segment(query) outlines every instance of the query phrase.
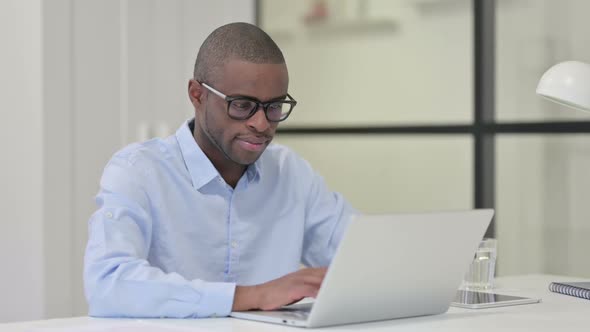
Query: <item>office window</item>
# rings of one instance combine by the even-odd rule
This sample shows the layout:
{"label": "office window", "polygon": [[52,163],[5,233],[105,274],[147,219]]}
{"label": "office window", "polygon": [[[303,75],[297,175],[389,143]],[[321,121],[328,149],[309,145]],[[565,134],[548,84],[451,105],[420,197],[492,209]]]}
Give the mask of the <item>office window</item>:
{"label": "office window", "polygon": [[588,208],[590,193],[590,135],[535,135],[531,136],[513,135],[505,135],[497,139],[497,209],[498,271],[502,274],[544,273],[582,276],[590,276],[590,264],[588,264],[588,254],[590,250],[590,212]]}
{"label": "office window", "polygon": [[354,207],[365,213],[377,213],[461,209],[469,209],[472,205],[472,142],[469,135],[443,138],[428,136],[412,137],[414,136],[346,135],[327,136],[323,135],[289,135],[283,136],[279,135],[277,141],[290,147],[308,160],[323,177],[332,189],[342,193]]}
{"label": "office window", "polygon": [[589,264],[581,264],[590,248],[585,240],[590,234],[585,199],[590,178],[587,174],[589,154],[587,147],[590,142],[590,114],[570,109],[545,100],[535,94],[536,84],[546,69],[561,61],[572,60],[590,62],[590,40],[587,33],[590,24],[585,15],[590,9],[590,2],[581,0],[554,1],[550,0],[496,1],[496,103],[495,116],[500,132],[496,132],[496,221],[499,257],[498,270],[499,274],[548,273],[590,277]]}
{"label": "office window", "polygon": [[538,97],[535,92],[536,86],[541,75],[555,63],[570,60],[590,62],[590,22],[587,18],[590,8],[590,2],[585,0],[532,0],[510,1],[497,1],[497,20],[496,83],[497,101],[496,116],[498,121],[545,121],[552,120],[569,121],[590,119],[587,114],[576,112]]}
{"label": "office window", "polygon": [[352,0],[318,1],[262,0],[260,4],[260,24],[274,39],[284,52],[289,69],[291,94],[299,101],[297,109],[285,126],[365,126],[390,124],[468,122],[472,121],[472,12],[470,0],[452,1],[398,1]]}
{"label": "office window", "polygon": [[[535,94],[536,85],[543,72],[554,64],[566,60],[590,61],[590,22],[585,18],[590,9],[590,2],[583,0],[488,0],[328,1],[279,1],[259,0],[259,21],[283,48],[291,71],[291,91],[301,102],[291,120],[282,127],[279,141],[291,146],[318,168],[332,187],[343,192],[362,209],[376,212],[459,208],[471,202],[473,208],[496,208],[497,214],[486,235],[497,237],[499,245],[498,274],[503,275],[530,273],[551,273],[590,277],[588,264],[577,264],[590,249],[583,239],[588,238],[587,214],[584,209],[590,177],[585,175],[589,165],[586,146],[590,143],[590,114],[564,108],[546,101]],[[385,179],[383,196],[372,195],[375,185],[380,189],[379,174]],[[347,178],[357,181],[364,174],[369,174],[366,184],[352,185]],[[388,195],[394,198],[394,204],[370,199]],[[372,173],[373,163],[391,164]],[[403,195],[414,188],[419,188],[416,195]],[[389,103],[373,103],[384,98]]]}
{"label": "office window", "polygon": [[[290,119],[283,124],[277,141],[288,145],[305,157],[326,179],[330,187],[341,192],[360,210],[373,213],[394,211],[462,209],[472,207],[473,165],[472,155],[473,141],[469,134],[447,136],[376,134],[375,127],[427,125],[469,124],[473,118],[473,89],[472,56],[473,38],[471,1],[406,1],[360,0],[314,1],[262,0],[258,2],[259,22],[283,50],[289,68],[291,93],[299,102]],[[342,129],[356,130],[356,134],[333,134]],[[312,136],[305,129],[319,129]]]}

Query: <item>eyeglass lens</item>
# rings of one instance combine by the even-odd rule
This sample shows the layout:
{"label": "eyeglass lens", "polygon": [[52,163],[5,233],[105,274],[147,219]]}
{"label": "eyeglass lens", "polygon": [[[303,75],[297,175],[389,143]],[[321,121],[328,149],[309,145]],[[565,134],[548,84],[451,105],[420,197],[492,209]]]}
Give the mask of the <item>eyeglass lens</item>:
{"label": "eyeglass lens", "polygon": [[[245,99],[234,99],[229,105],[229,115],[236,119],[245,119],[251,116],[256,111],[260,104],[251,100]],[[268,120],[273,121],[280,121],[287,117],[292,108],[292,104],[280,101],[278,101],[266,105],[265,110],[266,116]]]}

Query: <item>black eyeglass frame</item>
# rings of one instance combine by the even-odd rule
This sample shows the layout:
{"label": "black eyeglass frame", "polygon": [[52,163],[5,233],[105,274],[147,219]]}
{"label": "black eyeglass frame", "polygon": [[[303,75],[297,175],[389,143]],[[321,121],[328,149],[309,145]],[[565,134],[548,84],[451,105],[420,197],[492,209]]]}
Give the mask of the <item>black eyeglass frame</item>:
{"label": "black eyeglass frame", "polygon": [[[230,96],[226,95],[215,89],[206,83],[198,82],[200,84],[210,91],[222,98],[227,102],[227,113],[230,118],[236,120],[246,120],[250,118],[262,107],[266,118],[268,122],[276,123],[281,122],[287,119],[290,115],[297,103],[295,99],[287,93],[286,97],[290,98],[290,100],[282,99],[276,99],[265,102],[263,102],[255,98],[247,96]],[[230,112],[231,103],[236,100],[247,100],[255,103],[255,107],[244,117],[237,117],[233,116]],[[290,105],[290,109],[286,112],[284,116],[277,120],[270,119],[268,115],[268,107],[273,104],[278,102]]]}

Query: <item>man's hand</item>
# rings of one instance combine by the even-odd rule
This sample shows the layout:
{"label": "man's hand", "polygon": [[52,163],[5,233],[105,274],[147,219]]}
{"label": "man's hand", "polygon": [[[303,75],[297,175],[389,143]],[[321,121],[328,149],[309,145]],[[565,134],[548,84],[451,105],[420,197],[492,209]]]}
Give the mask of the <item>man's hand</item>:
{"label": "man's hand", "polygon": [[327,268],[305,268],[266,283],[254,286],[237,286],[235,293],[232,311],[244,311],[253,309],[270,310],[278,309],[282,306],[296,302],[306,297],[316,297],[327,270]]}

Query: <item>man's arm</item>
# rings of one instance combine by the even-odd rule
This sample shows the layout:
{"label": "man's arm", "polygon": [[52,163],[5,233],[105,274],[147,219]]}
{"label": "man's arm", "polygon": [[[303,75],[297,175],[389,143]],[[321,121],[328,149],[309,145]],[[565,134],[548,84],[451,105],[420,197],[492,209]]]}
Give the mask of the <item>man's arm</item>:
{"label": "man's arm", "polygon": [[98,209],[89,220],[89,238],[85,256],[84,278],[85,290],[91,316],[114,317],[206,317],[216,315],[222,316],[229,314],[233,304],[235,283],[207,282],[200,280],[188,280],[176,273],[166,273],[157,267],[151,266],[147,260],[152,236],[152,221],[148,195],[143,189],[142,183],[145,179],[137,168],[132,168],[126,157],[114,157],[105,169],[101,183],[101,188],[97,197]]}
{"label": "man's arm", "polygon": [[[117,228],[113,229],[110,221],[98,220],[94,216],[91,223],[106,224],[105,226],[93,225],[85,260],[85,283],[91,316],[114,317],[175,317],[179,318],[192,317],[226,316],[230,311],[242,311],[254,309],[272,310],[297,301],[305,297],[315,297],[326,273],[326,268],[313,268],[303,269],[266,283],[254,286],[236,286],[231,283],[214,283],[197,280],[187,280],[175,273],[165,273],[159,269],[151,266],[145,259],[145,250],[141,249],[146,241],[139,227],[133,222],[117,221]],[[109,250],[105,250],[104,243],[108,243],[117,238],[117,244],[108,246]],[[104,212],[111,218],[121,218],[111,212]],[[105,242],[99,243],[102,236]]]}
{"label": "man's arm", "polygon": [[307,266],[315,267],[318,266],[328,266],[332,259],[347,227],[353,214],[359,214],[345,199],[342,195],[329,189],[320,175],[312,169],[308,162],[303,161],[304,167],[299,167],[305,170],[306,174],[305,178],[310,179],[309,190],[306,196],[306,209],[305,230],[302,262]]}
{"label": "man's arm", "polygon": [[326,268],[305,268],[272,281],[260,285],[252,286],[237,286],[232,311],[244,311],[254,309],[269,310],[273,310],[298,301],[306,297],[316,297],[327,270]]}

